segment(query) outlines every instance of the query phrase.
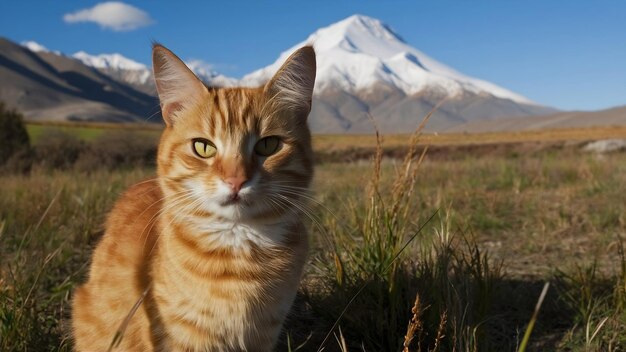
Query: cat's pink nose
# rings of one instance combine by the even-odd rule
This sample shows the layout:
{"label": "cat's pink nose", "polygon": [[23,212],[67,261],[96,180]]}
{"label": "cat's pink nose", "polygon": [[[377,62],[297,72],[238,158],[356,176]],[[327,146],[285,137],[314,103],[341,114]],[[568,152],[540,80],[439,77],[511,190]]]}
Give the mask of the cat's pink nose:
{"label": "cat's pink nose", "polygon": [[238,176],[234,177],[229,177],[224,180],[225,183],[231,188],[234,193],[238,193],[243,185],[247,180],[244,176]]}

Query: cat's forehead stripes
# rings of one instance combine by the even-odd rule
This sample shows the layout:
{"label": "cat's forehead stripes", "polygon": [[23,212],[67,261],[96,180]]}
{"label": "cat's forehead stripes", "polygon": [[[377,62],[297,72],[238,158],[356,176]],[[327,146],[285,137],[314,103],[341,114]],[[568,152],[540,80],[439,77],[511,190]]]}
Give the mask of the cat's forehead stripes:
{"label": "cat's forehead stripes", "polygon": [[262,106],[262,92],[258,89],[225,89],[210,89],[207,101],[207,115],[201,117],[206,120],[210,135],[220,135],[229,138],[235,138],[239,137],[244,133],[259,134],[261,126],[259,106]]}

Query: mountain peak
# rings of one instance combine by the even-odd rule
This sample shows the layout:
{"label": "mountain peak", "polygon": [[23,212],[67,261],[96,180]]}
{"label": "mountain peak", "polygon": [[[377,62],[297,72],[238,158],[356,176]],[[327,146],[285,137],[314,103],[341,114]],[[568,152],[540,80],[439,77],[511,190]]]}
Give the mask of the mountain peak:
{"label": "mountain peak", "polygon": [[79,60],[84,64],[88,66],[100,69],[114,69],[137,70],[145,70],[147,69],[146,65],[125,57],[122,55],[117,53],[94,55],[89,54],[84,51],[80,51],[73,54],[72,57]]}
{"label": "mountain peak", "polygon": [[404,42],[399,36],[380,20],[366,16],[357,14],[346,18],[340,21],[318,30],[309,36],[305,42],[314,45],[317,51],[321,51],[330,50],[337,47],[354,52],[361,52],[376,56],[387,56],[392,55],[396,52],[388,46],[395,44],[403,44]]}
{"label": "mountain peak", "polygon": [[49,53],[51,52],[57,55],[62,55],[61,52],[57,51],[50,51],[49,49],[42,45],[37,42],[31,40],[29,41],[24,41],[19,44],[23,47],[24,47],[33,52],[39,53],[40,52]]}
{"label": "mountain peak", "polygon": [[317,70],[316,89],[318,93],[328,87],[339,88],[347,92],[352,93],[381,85],[402,91],[405,95],[412,95],[427,91],[449,97],[457,97],[466,93],[477,94],[485,94],[526,104],[533,104],[529,99],[490,83],[467,76],[435,60],[407,43],[403,39],[380,20],[367,16],[356,14],[314,32],[305,40],[282,53],[273,64],[243,77],[242,81],[244,85],[258,85],[268,80],[292,52],[305,45],[313,45],[317,55]]}
{"label": "mountain peak", "polygon": [[36,52],[49,52],[49,50],[44,46],[34,41],[24,41],[20,43],[23,47],[25,47],[31,51]]}
{"label": "mountain peak", "polygon": [[345,36],[361,35],[365,35],[386,40],[394,40],[404,42],[397,33],[396,33],[384,23],[378,19],[359,14],[355,14],[324,28],[328,30],[336,29],[337,30],[343,30]]}

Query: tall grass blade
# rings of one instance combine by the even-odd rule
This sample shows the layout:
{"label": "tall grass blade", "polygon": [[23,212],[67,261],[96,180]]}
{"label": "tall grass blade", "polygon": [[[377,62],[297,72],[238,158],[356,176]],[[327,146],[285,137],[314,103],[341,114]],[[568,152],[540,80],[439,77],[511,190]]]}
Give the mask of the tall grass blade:
{"label": "tall grass blade", "polygon": [[137,301],[133,306],[124,320],[116,332],[107,351],[108,352],[114,351],[113,349],[117,348],[123,339],[126,330],[132,318],[139,308],[145,299],[151,287],[147,287]]}
{"label": "tall grass blade", "polygon": [[527,347],[535,324],[538,318],[538,315],[544,300],[549,288],[550,284],[549,282],[546,282],[543,288],[538,300],[534,311],[531,319],[528,325],[518,351],[519,352],[524,352]]}
{"label": "tall grass blade", "polygon": [[[376,273],[371,273],[370,277],[365,282],[359,289],[351,298],[347,303],[342,311],[331,328],[325,336],[317,351],[321,351],[344,315],[353,302],[354,302],[359,295],[376,276]],[[401,254],[407,247],[421,232],[430,221],[438,214],[439,210],[436,210],[419,228],[406,242],[401,248],[394,256],[391,262],[385,267],[384,274],[388,271]]]}

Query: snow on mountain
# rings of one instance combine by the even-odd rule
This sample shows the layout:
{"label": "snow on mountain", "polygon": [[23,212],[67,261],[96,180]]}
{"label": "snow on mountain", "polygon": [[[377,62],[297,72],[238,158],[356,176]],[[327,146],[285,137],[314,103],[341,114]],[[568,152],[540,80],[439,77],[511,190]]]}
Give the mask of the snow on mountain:
{"label": "snow on mountain", "polygon": [[95,68],[117,79],[130,84],[137,85],[143,85],[150,84],[151,72],[146,65],[125,57],[122,55],[117,53],[109,54],[91,55],[83,51],[80,51],[73,54],[72,57],[80,61],[87,66]]}
{"label": "snow on mountain", "polygon": [[[93,55],[83,51],[79,51],[70,56],[85,65],[96,69],[116,79],[134,86],[142,91],[152,94],[156,93],[152,76],[152,70],[144,64],[128,58],[118,53]],[[191,60],[186,63],[189,67],[201,80],[210,85],[223,87],[228,86],[233,86],[237,84],[237,80],[218,73],[212,69],[211,65],[201,60]],[[20,44],[33,52],[51,52],[44,46],[34,41],[25,41]],[[57,55],[64,55],[55,50],[53,53]]]}
{"label": "snow on mountain", "polygon": [[[152,75],[151,70],[145,65],[127,58],[118,53],[110,54],[90,55],[83,51],[79,51],[72,56],[88,66],[102,70],[106,73],[114,75],[128,83],[144,85],[150,83],[151,87]],[[211,65],[201,60],[191,60],[185,63],[201,80],[210,85],[223,86],[232,86],[236,84],[236,80],[217,73],[212,69]]]}
{"label": "snow on mountain", "polygon": [[380,20],[361,15],[353,15],[341,21],[316,31],[304,41],[283,52],[273,64],[244,76],[241,82],[249,86],[261,84],[269,79],[292,52],[305,45],[311,45],[315,48],[317,56],[316,94],[328,87],[339,87],[348,92],[354,92],[370,88],[375,85],[382,84],[397,88],[409,96],[424,91],[439,93],[452,97],[467,93],[482,94],[486,93],[499,98],[508,99],[518,103],[535,105],[529,99],[494,84],[467,76],[435,60],[408,44]]}
{"label": "snow on mountain", "polygon": [[51,51],[44,46],[34,41],[24,41],[19,44],[24,47],[25,47],[31,51],[34,52],[44,52],[48,53],[51,52],[57,55],[63,55],[58,51]]}
{"label": "snow on mountain", "polygon": [[208,84],[217,86],[222,87],[228,87],[237,85],[238,81],[234,78],[228,77],[218,73],[214,70],[212,65],[201,60],[195,59],[190,60],[185,62],[185,63],[200,79]]}
{"label": "snow on mountain", "polygon": [[19,43],[23,46],[34,52],[49,52],[49,50],[47,48],[40,44],[34,41],[26,41]]}
{"label": "snow on mountain", "polygon": [[109,54],[91,55],[83,51],[80,51],[73,54],[72,57],[82,62],[88,66],[101,69],[114,69],[137,70],[147,70],[146,65],[127,58],[122,55],[117,53]]}

